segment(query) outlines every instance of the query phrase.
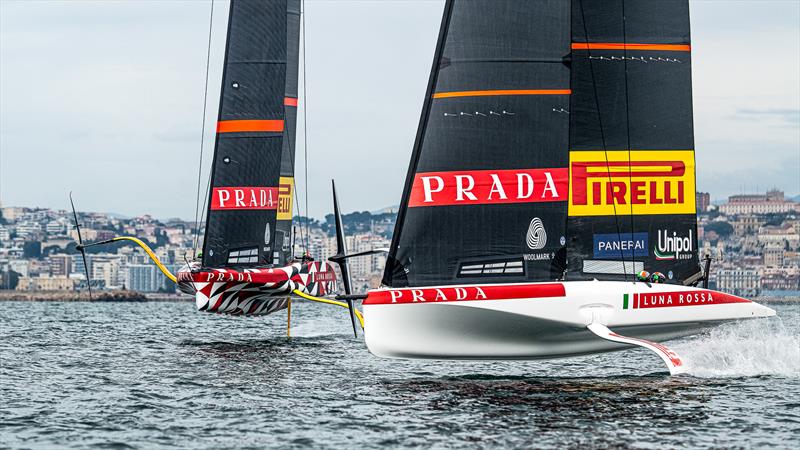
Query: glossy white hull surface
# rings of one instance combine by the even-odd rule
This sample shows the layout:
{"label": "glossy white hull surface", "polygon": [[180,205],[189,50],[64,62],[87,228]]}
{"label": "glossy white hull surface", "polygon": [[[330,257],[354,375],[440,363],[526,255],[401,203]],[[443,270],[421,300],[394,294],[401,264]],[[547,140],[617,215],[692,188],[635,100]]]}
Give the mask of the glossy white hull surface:
{"label": "glossy white hull surface", "polygon": [[675,285],[606,281],[573,281],[575,282],[468,286],[448,286],[411,289],[384,289],[371,291],[363,306],[365,321],[365,341],[370,351],[377,356],[403,358],[449,359],[531,359],[564,357],[625,349],[631,346],[602,339],[585,328],[592,323],[601,323],[617,333],[658,342],[694,334],[723,321],[773,316],[775,312],[771,309],[748,300],[715,291]]}

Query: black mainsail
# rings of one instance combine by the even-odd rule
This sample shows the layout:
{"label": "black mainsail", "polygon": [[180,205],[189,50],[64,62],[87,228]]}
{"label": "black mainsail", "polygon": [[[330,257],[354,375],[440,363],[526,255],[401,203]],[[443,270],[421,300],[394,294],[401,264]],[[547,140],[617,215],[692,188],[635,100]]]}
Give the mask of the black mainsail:
{"label": "black mainsail", "polygon": [[300,13],[300,0],[231,0],[230,7],[224,68],[208,204],[206,231],[203,248],[203,265],[207,267],[246,266],[284,264],[291,256],[291,230],[297,96]]}
{"label": "black mainsail", "polygon": [[689,6],[687,0],[572,0],[572,56],[570,116],[570,195],[568,229],[569,279],[632,279],[632,275],[642,270],[663,272],[672,282],[682,282],[699,272],[697,245],[695,194],[695,168],[692,109]]}
{"label": "black mainsail", "polygon": [[521,2],[516,0],[447,0],[431,75],[383,281],[389,287],[477,284],[596,278],[621,279],[641,269],[666,272],[672,282],[681,282],[697,271],[688,7],[686,0],[590,0]]}

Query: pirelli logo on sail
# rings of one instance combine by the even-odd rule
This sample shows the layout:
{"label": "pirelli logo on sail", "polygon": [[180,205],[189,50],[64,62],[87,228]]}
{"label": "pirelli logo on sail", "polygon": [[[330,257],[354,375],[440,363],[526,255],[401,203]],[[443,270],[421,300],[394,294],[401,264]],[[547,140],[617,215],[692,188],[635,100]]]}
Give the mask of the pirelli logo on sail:
{"label": "pirelli logo on sail", "polygon": [[645,150],[617,151],[570,151],[569,216],[641,215],[696,214],[694,152],[690,150],[659,151]]}
{"label": "pirelli logo on sail", "polygon": [[293,177],[280,177],[278,191],[277,220],[291,220],[293,211],[293,199],[294,181]]}

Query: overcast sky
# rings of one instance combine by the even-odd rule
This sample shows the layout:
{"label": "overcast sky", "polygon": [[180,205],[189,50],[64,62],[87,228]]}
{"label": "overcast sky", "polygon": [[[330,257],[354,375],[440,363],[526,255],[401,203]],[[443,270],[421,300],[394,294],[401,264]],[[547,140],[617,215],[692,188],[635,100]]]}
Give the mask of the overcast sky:
{"label": "overcast sky", "polygon": [[[79,209],[135,215],[149,213],[159,217],[194,218],[210,6],[210,0],[68,1],[0,0],[0,200],[4,205],[68,207],[67,191],[74,190]],[[344,210],[374,210],[398,204],[418,122],[443,6],[443,0],[306,0],[308,101],[299,108],[308,107],[309,198],[311,216],[320,217],[331,211],[330,178],[336,177]],[[710,191],[713,198],[776,186],[793,195],[800,193],[800,1],[707,1],[691,2],[694,110],[699,190]],[[203,182],[212,148],[224,47],[227,1],[215,0]],[[298,187],[303,195],[303,173],[298,170]],[[302,149],[302,127],[297,147]]]}

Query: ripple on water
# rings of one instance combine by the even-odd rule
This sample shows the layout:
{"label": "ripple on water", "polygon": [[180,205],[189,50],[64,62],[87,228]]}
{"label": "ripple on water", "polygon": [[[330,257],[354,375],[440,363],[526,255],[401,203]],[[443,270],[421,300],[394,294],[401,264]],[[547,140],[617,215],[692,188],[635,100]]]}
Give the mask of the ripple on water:
{"label": "ripple on water", "polygon": [[731,324],[673,344],[692,369],[688,376],[670,377],[655,356],[639,349],[575,359],[528,362],[451,362],[390,360],[371,357],[360,340],[353,339],[346,314],[312,304],[299,304],[293,311],[293,338],[286,338],[283,314],[259,319],[236,318],[197,314],[189,303],[88,304],[6,304],[0,315],[0,378],[0,442],[15,447],[221,448],[394,447],[713,447],[796,446],[800,428],[797,398],[800,390],[800,304],[774,304],[782,319]]}

